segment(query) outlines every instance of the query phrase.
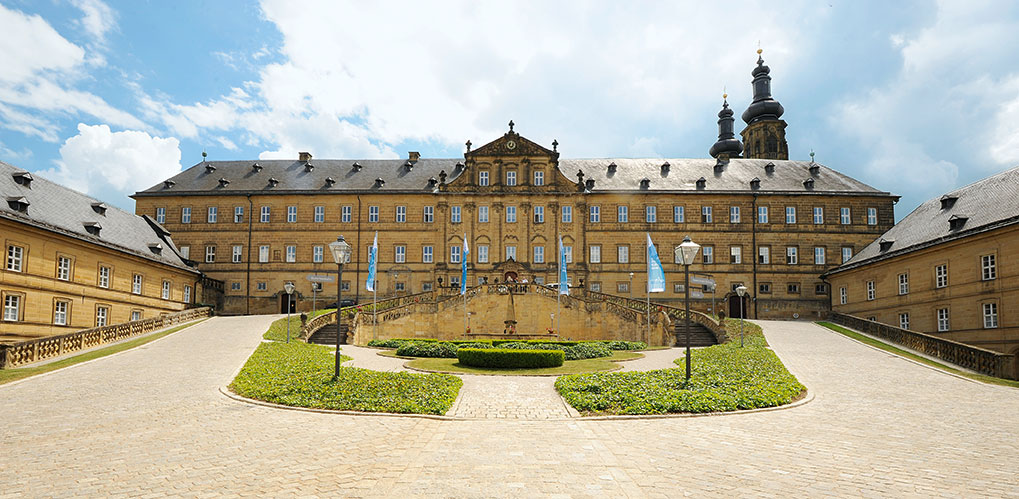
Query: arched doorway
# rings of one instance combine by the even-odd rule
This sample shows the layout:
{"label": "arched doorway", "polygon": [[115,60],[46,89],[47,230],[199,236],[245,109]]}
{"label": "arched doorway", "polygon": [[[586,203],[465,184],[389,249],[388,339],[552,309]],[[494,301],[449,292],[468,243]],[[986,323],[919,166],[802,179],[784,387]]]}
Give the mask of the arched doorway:
{"label": "arched doorway", "polygon": [[517,279],[517,273],[513,271],[508,271],[504,273],[504,282],[515,282]]}
{"label": "arched doorway", "polygon": [[284,314],[288,313],[288,303],[289,305],[289,313],[296,313],[296,302],[297,298],[296,294],[280,293],[280,313]]}
{"label": "arched doorway", "polygon": [[741,312],[741,298],[735,293],[731,293],[727,295],[728,305],[728,317],[733,318],[748,318],[749,304],[752,298],[749,295],[742,297],[742,315]]}

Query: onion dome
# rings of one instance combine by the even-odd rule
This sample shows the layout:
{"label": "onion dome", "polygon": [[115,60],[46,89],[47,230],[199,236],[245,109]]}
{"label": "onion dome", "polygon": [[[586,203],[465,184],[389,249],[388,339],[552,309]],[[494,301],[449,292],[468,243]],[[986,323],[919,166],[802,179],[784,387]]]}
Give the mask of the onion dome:
{"label": "onion dome", "polygon": [[759,56],[756,67],[752,72],[753,78],[752,82],[754,98],[751,104],[742,115],[743,121],[748,124],[762,120],[778,120],[784,112],[782,105],[771,96],[771,85],[770,68],[765,64],[761,55],[762,50],[758,49]]}
{"label": "onion dome", "polygon": [[726,100],[728,94],[723,94],[723,105],[721,110],[718,114],[718,139],[709,150],[709,154],[716,159],[723,154],[730,158],[737,157],[742,153],[743,147],[740,141],[735,138],[733,112],[729,107]]}

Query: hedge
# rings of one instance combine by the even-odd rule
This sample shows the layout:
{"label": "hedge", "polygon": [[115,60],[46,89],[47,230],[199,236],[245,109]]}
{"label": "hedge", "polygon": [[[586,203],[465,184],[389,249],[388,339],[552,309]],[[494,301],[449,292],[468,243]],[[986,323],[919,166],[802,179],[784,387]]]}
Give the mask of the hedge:
{"label": "hedge", "polygon": [[562,366],[565,359],[563,350],[525,350],[493,348],[489,349],[469,348],[462,348],[457,351],[457,357],[460,364],[477,367],[498,368],[541,368]]}
{"label": "hedge", "polygon": [[554,343],[538,343],[517,342],[499,344],[499,348],[508,349],[541,350],[560,350],[564,352],[565,360],[578,360],[594,358],[608,357],[612,355],[612,351],[603,344],[594,342],[576,343],[572,345],[565,345]]}
{"label": "hedge", "polygon": [[432,342],[405,342],[396,350],[396,354],[400,356],[435,358],[457,358],[456,352],[460,348],[466,347],[475,348],[492,348],[491,344],[478,343]]}
{"label": "hedge", "polygon": [[[554,345],[564,347],[571,347],[593,345],[606,347],[610,350],[643,350],[647,348],[647,343],[638,341],[607,340],[601,341],[566,341],[530,340],[442,340],[427,338],[415,339],[400,338],[385,340],[370,340],[367,346],[398,349],[410,343],[446,343],[461,347],[466,346],[475,347],[479,345],[492,346],[503,348],[520,348],[515,346],[511,347],[505,346],[511,344],[533,345],[535,349],[545,349],[534,345]],[[572,359],[568,350],[566,356],[567,360],[573,360],[606,356],[611,354],[595,355],[590,353],[574,355]],[[416,355],[409,353],[397,354],[402,355],[428,357],[443,357],[434,355]],[[447,358],[455,358],[455,350],[450,350]],[[592,352],[587,347],[583,352]]]}

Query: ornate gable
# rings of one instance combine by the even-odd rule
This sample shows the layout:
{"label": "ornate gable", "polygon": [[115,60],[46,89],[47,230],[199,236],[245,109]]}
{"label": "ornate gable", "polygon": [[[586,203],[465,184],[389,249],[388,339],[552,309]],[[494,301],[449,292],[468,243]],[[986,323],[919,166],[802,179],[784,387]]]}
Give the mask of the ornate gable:
{"label": "ornate gable", "polygon": [[548,158],[549,162],[556,163],[559,156],[558,151],[550,150],[522,136],[513,130],[514,124],[511,120],[509,124],[510,130],[501,137],[473,151],[469,150],[465,155],[466,160],[486,156],[521,156],[525,157],[544,156]]}
{"label": "ornate gable", "polygon": [[513,130],[514,124],[511,120],[509,124],[510,129],[501,137],[475,150],[471,150],[471,142],[467,142],[467,151],[465,155],[465,172],[449,183],[441,187],[442,191],[451,192],[507,193],[510,192],[574,192],[575,184],[559,172],[557,142],[552,142],[553,149],[548,149],[522,136]]}

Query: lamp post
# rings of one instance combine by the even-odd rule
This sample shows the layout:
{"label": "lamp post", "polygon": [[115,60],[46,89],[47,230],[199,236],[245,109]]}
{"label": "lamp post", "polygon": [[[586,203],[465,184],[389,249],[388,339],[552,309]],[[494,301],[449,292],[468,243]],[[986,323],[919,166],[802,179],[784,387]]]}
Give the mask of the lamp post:
{"label": "lamp post", "polygon": [[634,274],[635,273],[631,272],[629,274],[629,284],[628,288],[629,292],[629,296],[632,300],[632,296],[633,292],[632,289],[632,285]]}
{"label": "lamp post", "polygon": [[735,289],[740,299],[740,347],[743,348],[743,335],[744,303],[743,299],[747,289],[742,283]]}
{"label": "lamp post", "polygon": [[292,295],[295,289],[294,283],[290,282],[286,282],[284,285],[284,290],[287,294],[287,343],[291,342],[290,341],[290,323],[291,305]]}
{"label": "lamp post", "polygon": [[689,274],[689,267],[693,262],[701,246],[693,242],[689,236],[686,236],[681,244],[675,247],[674,251],[676,259],[680,261],[684,267],[685,275],[685,316],[686,338],[686,382],[689,382],[691,376],[690,325],[690,297]]}
{"label": "lamp post", "polygon": [[341,360],[340,347],[341,325],[342,319],[341,308],[341,293],[343,265],[349,262],[351,254],[351,246],[345,240],[341,234],[336,241],[329,244],[329,248],[334,260],[338,267],[336,312],[337,328],[336,334],[335,367],[333,381],[338,380]]}

